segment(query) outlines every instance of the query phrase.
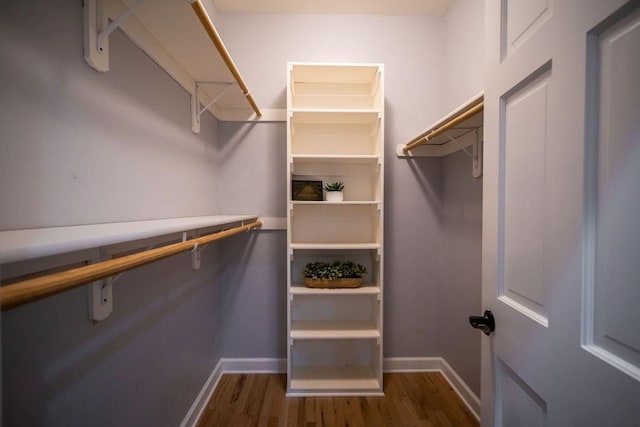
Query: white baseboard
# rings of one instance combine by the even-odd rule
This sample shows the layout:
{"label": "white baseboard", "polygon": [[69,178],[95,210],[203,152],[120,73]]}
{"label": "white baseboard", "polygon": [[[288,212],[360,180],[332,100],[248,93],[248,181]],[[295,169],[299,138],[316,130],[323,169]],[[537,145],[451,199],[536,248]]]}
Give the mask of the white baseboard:
{"label": "white baseboard", "polygon": [[221,360],[223,369],[223,373],[286,373],[286,359],[270,358],[254,358],[232,359],[226,358]]}
{"label": "white baseboard", "polygon": [[383,368],[384,372],[425,372],[442,371],[442,357],[399,357],[397,358],[385,358],[383,362]]}
{"label": "white baseboard", "polygon": [[443,367],[441,370],[442,374],[456,392],[463,402],[479,422],[480,418],[481,401],[446,361],[445,359],[441,359]]}
{"label": "white baseboard", "polygon": [[[232,359],[226,358],[219,361],[183,421],[180,427],[195,427],[204,407],[213,393],[221,376],[226,373],[286,373],[286,359],[270,358],[248,358]],[[467,385],[444,359],[440,357],[402,357],[398,358],[385,358],[383,362],[384,372],[441,372],[451,386],[479,422],[480,418],[480,401]]]}
{"label": "white baseboard", "polygon": [[480,421],[480,401],[475,394],[448,363],[441,357],[402,357],[398,358],[384,358],[384,372],[441,372],[451,386],[478,421]]}
{"label": "white baseboard", "polygon": [[220,360],[214,368],[197,397],[179,427],[195,427],[206,405],[210,399],[223,373],[223,360]]}

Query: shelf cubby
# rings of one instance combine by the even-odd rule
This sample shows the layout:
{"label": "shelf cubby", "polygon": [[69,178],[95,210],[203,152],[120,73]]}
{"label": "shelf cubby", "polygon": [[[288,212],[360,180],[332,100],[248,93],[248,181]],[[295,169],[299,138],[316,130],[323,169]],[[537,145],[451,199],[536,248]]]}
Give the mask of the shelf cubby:
{"label": "shelf cubby", "polygon": [[333,338],[337,339],[356,338],[380,338],[379,311],[379,294],[354,294],[346,295],[325,293],[319,294],[295,295],[291,304],[291,337],[301,339]]}
{"label": "shelf cubby", "polygon": [[382,394],[382,374],[380,358],[377,356],[380,349],[377,338],[357,339],[294,339],[291,348],[291,357],[293,366],[290,379],[291,387],[295,392],[289,394],[308,395],[325,394],[329,395],[352,394]]}
{"label": "shelf cubby", "polygon": [[377,204],[359,204],[353,205],[336,203],[328,204],[295,205],[291,214],[291,240],[292,244],[301,243],[367,243],[376,244],[380,242],[378,208]]}
{"label": "shelf cubby", "polygon": [[334,111],[292,111],[290,116],[291,154],[342,155],[380,155],[381,121],[381,114],[377,112],[361,111],[338,112]]}
{"label": "shelf cubby", "polygon": [[291,97],[290,104],[292,108],[330,108],[353,109],[381,109],[383,104],[382,87],[382,71],[379,64],[349,66],[340,64],[331,65],[321,64],[296,64],[290,71],[290,89]]}

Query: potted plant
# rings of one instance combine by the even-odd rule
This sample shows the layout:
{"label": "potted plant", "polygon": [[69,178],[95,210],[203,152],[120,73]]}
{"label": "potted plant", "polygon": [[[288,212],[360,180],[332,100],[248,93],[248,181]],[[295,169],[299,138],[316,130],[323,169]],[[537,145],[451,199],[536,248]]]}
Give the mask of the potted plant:
{"label": "potted plant", "polygon": [[333,202],[338,202],[343,201],[343,194],[344,184],[341,182],[334,182],[325,185],[324,190],[326,190],[326,201]]}
{"label": "potted plant", "polygon": [[304,281],[307,286],[315,288],[354,288],[360,286],[367,271],[365,267],[350,261],[334,261],[333,263],[317,262],[308,263],[303,271]]}

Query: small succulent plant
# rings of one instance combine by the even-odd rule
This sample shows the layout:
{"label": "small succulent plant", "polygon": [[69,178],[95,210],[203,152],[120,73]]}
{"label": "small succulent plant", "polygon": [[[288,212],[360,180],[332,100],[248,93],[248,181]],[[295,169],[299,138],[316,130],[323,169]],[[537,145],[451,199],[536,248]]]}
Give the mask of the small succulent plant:
{"label": "small succulent plant", "polygon": [[344,187],[344,184],[341,182],[332,182],[334,183],[329,183],[325,185],[324,189],[327,191],[343,191]]}

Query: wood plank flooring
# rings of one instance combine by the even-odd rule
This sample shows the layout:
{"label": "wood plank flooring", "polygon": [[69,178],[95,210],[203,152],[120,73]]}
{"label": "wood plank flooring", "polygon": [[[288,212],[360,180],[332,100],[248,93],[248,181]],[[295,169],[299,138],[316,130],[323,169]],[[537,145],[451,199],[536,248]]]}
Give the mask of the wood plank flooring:
{"label": "wood plank flooring", "polygon": [[384,375],[385,397],[307,397],[285,398],[286,374],[224,374],[198,422],[198,427],[282,426],[323,427],[344,426],[354,427],[391,426],[451,426],[460,427],[480,425],[468,410],[440,373],[393,373]]}

